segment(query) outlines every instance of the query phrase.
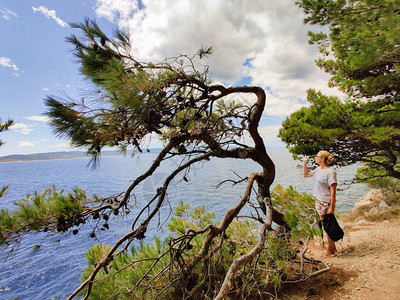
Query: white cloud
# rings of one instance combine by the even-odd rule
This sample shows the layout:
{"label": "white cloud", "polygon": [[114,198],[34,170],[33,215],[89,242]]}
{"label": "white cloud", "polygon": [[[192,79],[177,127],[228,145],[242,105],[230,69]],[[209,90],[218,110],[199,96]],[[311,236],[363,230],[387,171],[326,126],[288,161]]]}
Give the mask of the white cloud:
{"label": "white cloud", "polygon": [[66,85],[59,83],[55,83],[55,86],[62,89],[65,87],[69,88],[72,86],[67,84]]}
{"label": "white cloud", "polygon": [[66,141],[68,142],[63,142],[55,145],[49,146],[52,148],[70,148],[72,147],[73,149],[73,146],[72,146],[70,141]]}
{"label": "white cloud", "polygon": [[175,56],[179,53],[192,55],[202,46],[213,46],[214,53],[206,63],[211,65],[214,79],[234,82],[240,79],[242,66],[245,61],[265,46],[265,41],[262,37],[267,33],[264,24],[262,11],[268,11],[268,6],[259,1],[256,6],[244,1],[207,0],[203,1],[191,1],[185,0],[175,1],[173,5],[166,1],[142,1],[144,8],[140,10],[136,1],[112,0],[100,0],[96,12],[101,16],[106,16],[111,20],[117,21],[120,27],[129,29],[136,54],[145,59],[158,59]]}
{"label": "white cloud", "polygon": [[68,142],[65,142],[55,145],[50,146],[53,148],[70,148],[71,146],[72,145]]}
{"label": "white cloud", "polygon": [[267,93],[267,99],[265,108],[264,112],[269,116],[273,116],[282,117],[289,115],[294,112],[298,110],[302,107],[306,105],[304,102],[299,99],[301,98],[290,98],[292,97],[285,98],[281,97],[281,98],[275,96],[268,92]]}
{"label": "white cloud", "polygon": [[281,125],[270,125],[266,126],[260,126],[258,130],[260,134],[267,136],[272,136],[276,137],[277,133],[278,135],[279,130],[281,127]]}
{"label": "white cloud", "polygon": [[284,146],[284,145],[277,136],[281,127],[281,125],[272,125],[268,126],[263,126],[259,127],[259,132],[265,143],[268,147],[280,146]]}
{"label": "white cloud", "polygon": [[68,143],[63,143],[59,144],[51,146],[53,148],[59,148],[68,147],[69,146]]}
{"label": "white cloud", "polygon": [[[274,95],[270,92],[266,90],[266,103],[264,113],[270,116],[279,117],[283,117],[288,115],[307,105],[305,101],[300,98],[288,97],[278,97]],[[256,96],[254,94],[242,93],[226,96],[226,102],[234,101],[248,106],[252,106],[257,100]]]}
{"label": "white cloud", "polygon": [[0,9],[1,18],[6,20],[8,21],[12,19],[10,18],[17,17],[17,14],[14,12],[6,8],[5,8],[1,10]]}
{"label": "white cloud", "polygon": [[19,142],[17,147],[21,148],[22,147],[33,147],[40,143],[49,141],[49,139],[41,139],[38,141],[34,141],[30,142],[26,141],[21,141]]}
{"label": "white cloud", "polygon": [[[258,131],[264,142],[267,147],[284,146],[284,145],[277,136],[281,127],[281,125],[268,125],[264,126],[259,126]],[[243,142],[248,145],[254,145],[253,141],[248,133],[245,133],[243,137]]]}
{"label": "white cloud", "polygon": [[47,88],[42,88],[43,91],[49,91],[51,89]]}
{"label": "white cloud", "polygon": [[157,60],[182,54],[192,55],[202,46],[212,46],[215,52],[204,63],[208,64],[214,80],[230,85],[249,75],[252,79],[251,84],[259,86],[269,91],[266,114],[276,116],[285,116],[304,105],[300,99],[305,99],[307,89],[311,87],[328,94],[342,95],[336,90],[329,89],[327,85],[329,77],[315,65],[315,60],[318,56],[318,49],[308,44],[307,32],[310,28],[303,24],[304,13],[290,0],[273,1],[217,0],[191,1],[187,0],[177,0],[171,5],[171,1],[163,0],[154,1],[148,0],[139,1],[125,0],[98,0],[96,12],[99,17],[104,17],[118,24],[119,28],[128,28],[135,55],[144,60]]}
{"label": "white cloud", "polygon": [[23,123],[16,123],[11,126],[10,127],[9,129],[25,135],[31,134],[30,133],[34,130],[32,129],[33,125],[27,125]]}
{"label": "white cloud", "polygon": [[35,115],[36,116],[32,116],[26,117],[26,119],[34,121],[45,122],[45,123],[49,122],[50,119],[49,118],[45,116]]}
{"label": "white cloud", "polygon": [[12,68],[15,71],[19,71],[19,68],[14,64],[10,58],[6,57],[0,57],[0,65],[8,68]]}
{"label": "white cloud", "polygon": [[18,144],[18,148],[27,147],[34,147],[35,145],[35,143],[24,141],[20,141]]}
{"label": "white cloud", "polygon": [[21,71],[15,63],[13,63],[11,59],[7,57],[0,57],[0,66],[2,66],[8,68],[10,68],[14,71],[11,73],[17,77],[19,77],[21,72],[23,73],[25,72]]}
{"label": "white cloud", "polygon": [[127,20],[131,18],[133,13],[138,11],[139,5],[137,0],[98,0],[97,5],[96,12],[99,17],[104,17],[112,22],[117,22],[119,18],[119,20]]}
{"label": "white cloud", "polygon": [[68,24],[58,17],[56,15],[56,11],[54,10],[49,10],[47,7],[43,6],[39,6],[38,8],[32,7],[34,13],[38,11],[39,12],[40,12],[44,15],[49,19],[52,19],[56,21],[58,25],[62,26],[63,27],[68,27]]}

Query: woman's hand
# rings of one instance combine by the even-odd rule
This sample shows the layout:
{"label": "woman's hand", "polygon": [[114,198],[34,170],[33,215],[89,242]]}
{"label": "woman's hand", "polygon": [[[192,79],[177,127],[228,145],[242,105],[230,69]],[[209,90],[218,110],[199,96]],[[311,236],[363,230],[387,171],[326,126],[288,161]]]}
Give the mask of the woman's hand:
{"label": "woman's hand", "polygon": [[312,176],[310,172],[308,170],[307,166],[307,162],[306,158],[303,162],[303,176],[306,177],[310,177]]}

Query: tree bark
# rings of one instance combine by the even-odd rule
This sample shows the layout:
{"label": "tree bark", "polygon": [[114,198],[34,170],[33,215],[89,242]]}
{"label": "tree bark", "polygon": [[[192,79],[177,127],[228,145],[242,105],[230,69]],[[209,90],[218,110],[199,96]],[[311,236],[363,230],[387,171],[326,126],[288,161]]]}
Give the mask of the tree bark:
{"label": "tree bark", "polygon": [[260,227],[259,232],[259,239],[257,243],[253,249],[248,253],[240,257],[233,262],[230,267],[225,277],[224,281],[218,294],[213,300],[223,300],[232,288],[234,280],[239,269],[243,265],[248,263],[254,259],[262,250],[264,246],[266,238],[266,231],[271,228],[272,220],[272,210],[271,199],[267,198],[264,198],[264,202],[267,208],[267,213],[266,222]]}

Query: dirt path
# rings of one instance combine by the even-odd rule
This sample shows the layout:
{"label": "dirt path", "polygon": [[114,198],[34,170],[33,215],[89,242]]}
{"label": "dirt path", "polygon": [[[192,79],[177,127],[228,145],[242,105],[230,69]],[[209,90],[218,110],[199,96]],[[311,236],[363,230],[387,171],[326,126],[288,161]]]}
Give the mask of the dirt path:
{"label": "dirt path", "polygon": [[319,238],[310,245],[308,256],[323,260],[331,267],[330,271],[305,283],[290,287],[281,297],[285,299],[351,299],[400,300],[400,219],[376,223],[366,222],[362,224],[350,226],[344,226],[345,236],[341,246],[338,244],[339,256],[328,258],[318,258],[323,249]]}

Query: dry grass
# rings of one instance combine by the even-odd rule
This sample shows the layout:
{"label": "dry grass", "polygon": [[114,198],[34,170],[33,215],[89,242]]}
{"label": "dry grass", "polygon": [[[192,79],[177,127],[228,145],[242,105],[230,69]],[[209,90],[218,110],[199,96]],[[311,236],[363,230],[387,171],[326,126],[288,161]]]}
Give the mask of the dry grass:
{"label": "dry grass", "polygon": [[332,299],[332,294],[340,290],[344,283],[354,277],[359,276],[355,270],[346,270],[333,266],[330,271],[301,284],[285,285],[280,295],[278,295],[278,299],[288,300],[307,299]]}

